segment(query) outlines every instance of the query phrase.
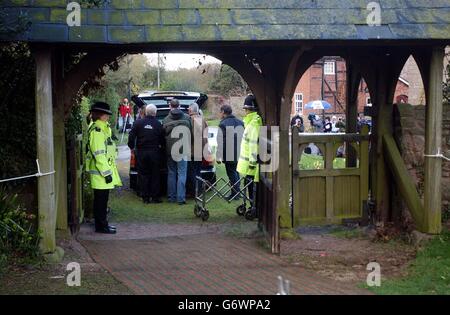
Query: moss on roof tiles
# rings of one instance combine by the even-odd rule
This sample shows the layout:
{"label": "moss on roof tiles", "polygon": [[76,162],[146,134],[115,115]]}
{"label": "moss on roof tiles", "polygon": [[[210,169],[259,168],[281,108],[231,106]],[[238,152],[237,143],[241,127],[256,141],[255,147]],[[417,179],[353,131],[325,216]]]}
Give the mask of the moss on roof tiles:
{"label": "moss on roof tiles", "polygon": [[373,38],[384,39],[412,39],[416,40],[439,39],[450,39],[450,0],[378,0],[381,6],[381,26],[368,29],[367,17],[370,12],[367,9],[368,0],[199,0],[112,0],[99,8],[82,8],[81,20],[82,24],[80,30],[73,30],[65,22],[65,18],[69,13],[65,7],[69,0],[1,0],[0,7],[4,11],[13,16],[17,15],[21,12],[27,14],[32,26],[28,33],[13,35],[2,35],[4,40],[25,39],[31,41],[63,42],[80,41],[106,43],[153,42],[174,41],[212,41],[297,40],[365,40]]}

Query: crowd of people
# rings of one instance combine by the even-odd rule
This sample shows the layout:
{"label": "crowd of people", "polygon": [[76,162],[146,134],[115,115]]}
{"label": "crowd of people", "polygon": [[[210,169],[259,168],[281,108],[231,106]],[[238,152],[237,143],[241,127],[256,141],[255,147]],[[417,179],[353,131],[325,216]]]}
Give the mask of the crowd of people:
{"label": "crowd of people", "polygon": [[[341,117],[332,116],[331,119],[328,115],[322,120],[320,116],[315,114],[309,114],[308,119],[310,126],[310,131],[317,133],[342,133],[346,132],[346,125],[345,120]],[[304,121],[302,115],[298,112],[291,120],[291,127],[296,127],[299,133],[306,132]],[[361,128],[365,125],[369,126],[369,131],[371,126],[371,122],[364,117],[366,116],[359,114],[357,118],[357,132],[360,132]]]}
{"label": "crowd of people", "polygon": [[[186,114],[182,109],[177,99],[172,99],[169,103],[170,112],[161,122],[156,118],[158,109],[155,105],[151,104],[141,107],[128,137],[128,147],[135,152],[137,164],[139,193],[144,203],[161,203],[161,170],[165,162],[167,167],[167,201],[173,203],[186,204],[186,189],[195,190],[197,178],[201,177],[202,164],[210,154],[208,142],[208,126],[197,103],[191,103]],[[258,112],[256,98],[252,95],[247,95],[243,105],[245,115],[242,121],[233,115],[232,107],[228,105],[221,106],[220,111],[221,119],[218,130],[216,159],[217,163],[224,165],[231,189],[228,200],[237,200],[240,194],[240,182],[242,177],[250,199],[254,200],[255,188],[259,180],[259,167],[258,154],[259,136],[262,119]],[[89,138],[86,148],[87,158],[86,165],[94,192],[94,211],[96,232],[114,234],[117,228],[108,224],[106,215],[110,189],[122,185],[116,165],[117,150],[108,120],[112,114],[109,104],[98,102],[92,105],[88,118],[89,128]],[[345,121],[339,117],[325,117],[323,121],[318,115],[310,114],[308,118],[311,131],[329,133],[345,132]],[[132,116],[132,108],[126,98],[119,108],[119,117],[123,125],[129,124],[129,120]],[[306,132],[303,117],[298,114],[291,119],[291,128],[297,128],[298,132]],[[358,116],[358,130],[363,125],[368,123],[363,116]]]}
{"label": "crowd of people", "polygon": [[[345,132],[345,121],[341,117],[337,118],[336,116],[332,116],[331,118],[327,116],[322,120],[319,115],[309,114],[308,118],[310,125],[310,131],[318,133],[334,133]],[[303,117],[298,113],[292,118],[291,123],[291,127],[295,126],[298,130],[298,132],[305,132],[306,130],[304,123]]]}
{"label": "crowd of people", "polygon": [[[188,113],[183,112],[177,99],[172,99],[169,104],[170,112],[161,122],[156,118],[158,108],[152,104],[141,107],[129,134],[128,145],[130,149],[135,150],[139,177],[139,191],[144,203],[161,203],[160,184],[162,162],[167,161],[167,201],[182,205],[186,204],[186,187],[195,187],[197,178],[201,175],[201,168],[208,149],[208,126],[197,103],[189,105]],[[245,117],[243,121],[234,116],[230,105],[223,105],[220,110],[222,120],[219,125],[217,159],[217,163],[223,163],[230,183],[233,187],[227,199],[238,199],[237,195],[240,190],[237,184],[242,176],[250,198],[254,199],[254,186],[259,180],[258,149],[258,140],[262,120],[259,114],[256,99],[253,95],[248,95],[244,102]],[[117,150],[108,121],[112,114],[109,104],[98,102],[91,106],[89,118],[89,140],[86,148],[87,158],[87,170],[91,177],[91,186],[94,191],[95,232],[111,234],[116,233],[116,228],[108,223],[106,215],[110,189],[122,185],[116,166]],[[123,110],[125,117],[130,116],[128,110]]]}

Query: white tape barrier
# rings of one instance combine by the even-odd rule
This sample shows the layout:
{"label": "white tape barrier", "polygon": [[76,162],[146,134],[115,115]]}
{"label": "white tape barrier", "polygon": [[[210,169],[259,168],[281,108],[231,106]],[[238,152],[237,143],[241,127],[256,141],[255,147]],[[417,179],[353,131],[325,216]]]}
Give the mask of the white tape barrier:
{"label": "white tape barrier", "polygon": [[424,155],[424,157],[439,158],[441,158],[447,161],[450,161],[450,158],[449,158],[445,156],[441,153],[441,149],[439,147],[437,154],[435,155]]}
{"label": "white tape barrier", "polygon": [[54,171],[45,173],[41,173],[39,162],[38,158],[37,160],[36,158],[37,169],[37,173],[35,174],[23,176],[6,179],[0,180],[0,183],[6,182],[19,180],[28,178],[37,177],[41,177],[45,176],[52,175],[56,172]]}

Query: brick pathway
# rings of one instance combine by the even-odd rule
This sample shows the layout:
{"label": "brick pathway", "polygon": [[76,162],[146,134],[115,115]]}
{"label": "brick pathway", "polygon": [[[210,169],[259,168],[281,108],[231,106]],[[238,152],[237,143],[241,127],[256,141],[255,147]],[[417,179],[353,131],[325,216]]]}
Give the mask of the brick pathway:
{"label": "brick pathway", "polygon": [[175,236],[154,239],[114,240],[83,240],[82,243],[96,262],[108,270],[111,274],[138,294],[179,294],[194,295],[223,294],[275,294],[278,289],[278,283],[277,276],[281,276],[291,281],[291,294],[367,294],[367,291],[321,277],[311,271],[298,266],[285,264],[279,257],[270,254],[256,243],[255,239],[235,239],[215,234],[206,234]]}

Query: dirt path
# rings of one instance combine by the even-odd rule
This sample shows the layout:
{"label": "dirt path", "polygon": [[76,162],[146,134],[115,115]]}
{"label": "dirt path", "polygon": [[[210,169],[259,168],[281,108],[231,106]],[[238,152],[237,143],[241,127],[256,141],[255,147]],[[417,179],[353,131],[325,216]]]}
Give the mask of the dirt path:
{"label": "dirt path", "polygon": [[365,282],[370,271],[365,270],[370,262],[376,262],[381,265],[382,279],[399,276],[403,275],[408,264],[414,259],[416,252],[416,248],[412,246],[399,241],[392,241],[388,243],[374,242],[367,238],[349,238],[338,237],[327,234],[301,234],[301,240],[283,240],[281,243],[282,258],[289,263],[303,266],[305,268],[310,269],[330,279],[345,283],[351,283],[355,285],[361,284]]}

